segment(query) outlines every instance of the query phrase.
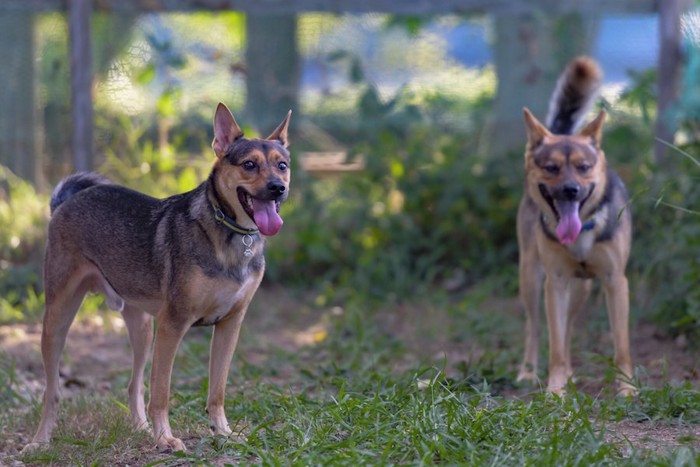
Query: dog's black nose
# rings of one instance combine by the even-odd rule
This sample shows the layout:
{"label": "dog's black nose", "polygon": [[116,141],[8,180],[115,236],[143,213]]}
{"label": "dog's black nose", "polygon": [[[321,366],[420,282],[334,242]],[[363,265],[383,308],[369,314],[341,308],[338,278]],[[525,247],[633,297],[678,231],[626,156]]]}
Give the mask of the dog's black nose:
{"label": "dog's black nose", "polygon": [[285,192],[286,188],[284,184],[280,182],[276,181],[271,181],[267,183],[267,188],[273,195],[278,196],[282,195]]}
{"label": "dog's black nose", "polygon": [[580,192],[580,186],[576,184],[572,183],[566,183],[562,188],[562,192],[565,198],[569,200],[575,200]]}

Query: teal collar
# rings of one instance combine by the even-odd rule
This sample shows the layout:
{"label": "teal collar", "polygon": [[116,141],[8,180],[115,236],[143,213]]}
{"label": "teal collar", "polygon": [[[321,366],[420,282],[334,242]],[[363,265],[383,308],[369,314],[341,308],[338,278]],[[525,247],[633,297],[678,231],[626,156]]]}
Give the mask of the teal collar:
{"label": "teal collar", "polygon": [[212,204],[211,206],[214,213],[214,217],[217,224],[223,225],[233,232],[242,235],[253,235],[258,233],[260,231],[257,229],[248,229],[243,227],[238,224],[231,218],[222,212],[219,208]]}
{"label": "teal collar", "polygon": [[594,229],[596,224],[595,219],[591,219],[589,220],[583,224],[581,230],[584,231],[592,230]]}

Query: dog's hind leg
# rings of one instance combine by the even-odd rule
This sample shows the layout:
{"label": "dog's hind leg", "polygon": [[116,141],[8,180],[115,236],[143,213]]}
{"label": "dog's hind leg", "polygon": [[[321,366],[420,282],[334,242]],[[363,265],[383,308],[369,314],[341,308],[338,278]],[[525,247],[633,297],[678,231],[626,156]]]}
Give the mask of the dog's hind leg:
{"label": "dog's hind leg", "polygon": [[148,430],[144,398],[145,391],[144,378],[144,373],[153,339],[153,317],[146,313],[126,305],[122,313],[128,332],[133,354],[133,361],[131,379],[128,387],[129,399],[129,405],[132,423],[137,429]]}
{"label": "dog's hind leg", "polygon": [[[24,451],[28,451],[50,441],[51,435],[56,425],[60,391],[59,372],[59,367],[61,356],[69,329],[86,293],[90,288],[89,279],[90,271],[76,261],[68,261],[65,257],[53,258],[49,249],[45,266],[45,299],[46,303],[41,340],[41,348],[46,380],[41,421],[31,444],[25,446]],[[65,264],[56,264],[63,260]]]}
{"label": "dog's hind leg", "polygon": [[520,300],[525,312],[526,321],[525,326],[525,346],[523,360],[516,381],[539,381],[537,376],[540,333],[540,306],[544,274],[535,249],[525,250],[521,248],[521,255],[519,272]]}
{"label": "dog's hind leg", "polygon": [[584,307],[590,294],[592,287],[592,280],[587,279],[577,280],[572,281],[571,292],[569,299],[568,314],[568,323],[565,341],[565,359],[567,380],[573,376],[573,371],[571,361],[571,340],[573,332],[574,324],[576,317]]}

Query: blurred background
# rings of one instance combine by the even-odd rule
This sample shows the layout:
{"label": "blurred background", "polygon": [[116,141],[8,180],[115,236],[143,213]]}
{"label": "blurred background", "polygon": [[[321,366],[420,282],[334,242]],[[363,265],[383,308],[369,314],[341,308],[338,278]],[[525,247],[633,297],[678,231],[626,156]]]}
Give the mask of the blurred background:
{"label": "blurred background", "polygon": [[456,295],[477,287],[502,298],[517,296],[517,249],[514,220],[523,185],[524,105],[544,119],[553,85],[564,64],[580,53],[599,59],[606,76],[599,106],[610,112],[603,143],[608,158],[629,186],[636,239],[629,268],[634,316],[650,320],[672,335],[698,336],[700,311],[700,3],[676,1],[515,2],[461,1],[406,2],[387,0],[373,2],[296,0],[284,2],[100,0],[3,0],[0,7],[0,323],[37,322],[43,310],[41,266],[50,192],[60,178],[76,170],[97,170],[116,181],[160,198],[191,189],[205,178],[213,162],[211,121],[217,102],[227,103],[248,136],[267,135],[291,108],[292,197],[282,208],[285,228],[268,242],[266,284],[309,291],[317,305],[329,306],[355,300],[400,302],[431,294]]}

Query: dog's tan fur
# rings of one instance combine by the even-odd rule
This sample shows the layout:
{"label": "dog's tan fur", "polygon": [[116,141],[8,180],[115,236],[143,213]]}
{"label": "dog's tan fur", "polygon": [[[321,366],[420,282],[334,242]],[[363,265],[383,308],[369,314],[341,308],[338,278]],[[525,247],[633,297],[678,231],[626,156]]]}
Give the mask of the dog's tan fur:
{"label": "dog's tan fur", "polygon": [[[159,200],[111,183],[97,174],[77,174],[65,179],[57,188],[52,199],[52,219],[49,225],[44,271],[46,302],[41,344],[46,380],[42,418],[29,450],[49,442],[56,423],[59,395],[59,362],[69,328],[86,292],[103,292],[109,307],[122,311],[133,350],[133,368],[128,390],[131,417],[135,426],[148,430],[147,412],[151,419],[154,438],[159,449],[185,450],[183,442],[173,435],[168,418],[171,373],[176,352],[183,337],[191,326],[214,325],[210,357],[207,411],[213,433],[227,435],[231,433],[224,410],[226,380],[242,322],[250,302],[262,279],[265,267],[263,254],[264,238],[255,229],[266,235],[275,235],[282,222],[274,212],[287,197],[290,179],[288,144],[289,114],[267,139],[247,139],[226,107],[219,103],[214,118],[214,149],[216,161],[208,180],[190,192]],[[153,349],[149,404],[146,409],[144,399],[144,371],[154,337],[153,319],[158,323]],[[228,229],[215,215],[216,207],[237,225],[243,234]],[[258,207],[246,209],[242,203],[265,207],[265,229],[256,223]]]}
{"label": "dog's tan fur", "polygon": [[[525,154],[525,192],[518,211],[517,226],[520,255],[520,297],[526,313],[526,330],[524,358],[517,379],[537,381],[540,295],[544,284],[545,307],[549,341],[549,360],[548,391],[561,394],[572,375],[570,345],[575,317],[581,310],[590,292],[594,276],[601,280],[605,294],[614,345],[615,363],[619,370],[619,392],[629,394],[635,390],[630,383],[632,375],[628,330],[628,283],[625,272],[631,244],[631,215],[626,207],[627,195],[623,183],[608,166],[601,144],[605,112],[601,111],[596,118],[578,132],[574,132],[581,109],[590,105],[602,75],[596,63],[581,56],[569,65],[560,79],[558,90],[553,97],[548,120],[550,127],[559,129],[563,134],[555,134],[537,120],[528,110],[524,109],[527,142]],[[570,234],[571,227],[556,225],[563,216],[557,211],[574,202],[577,207],[578,215],[590,228],[581,230],[575,235]]]}

